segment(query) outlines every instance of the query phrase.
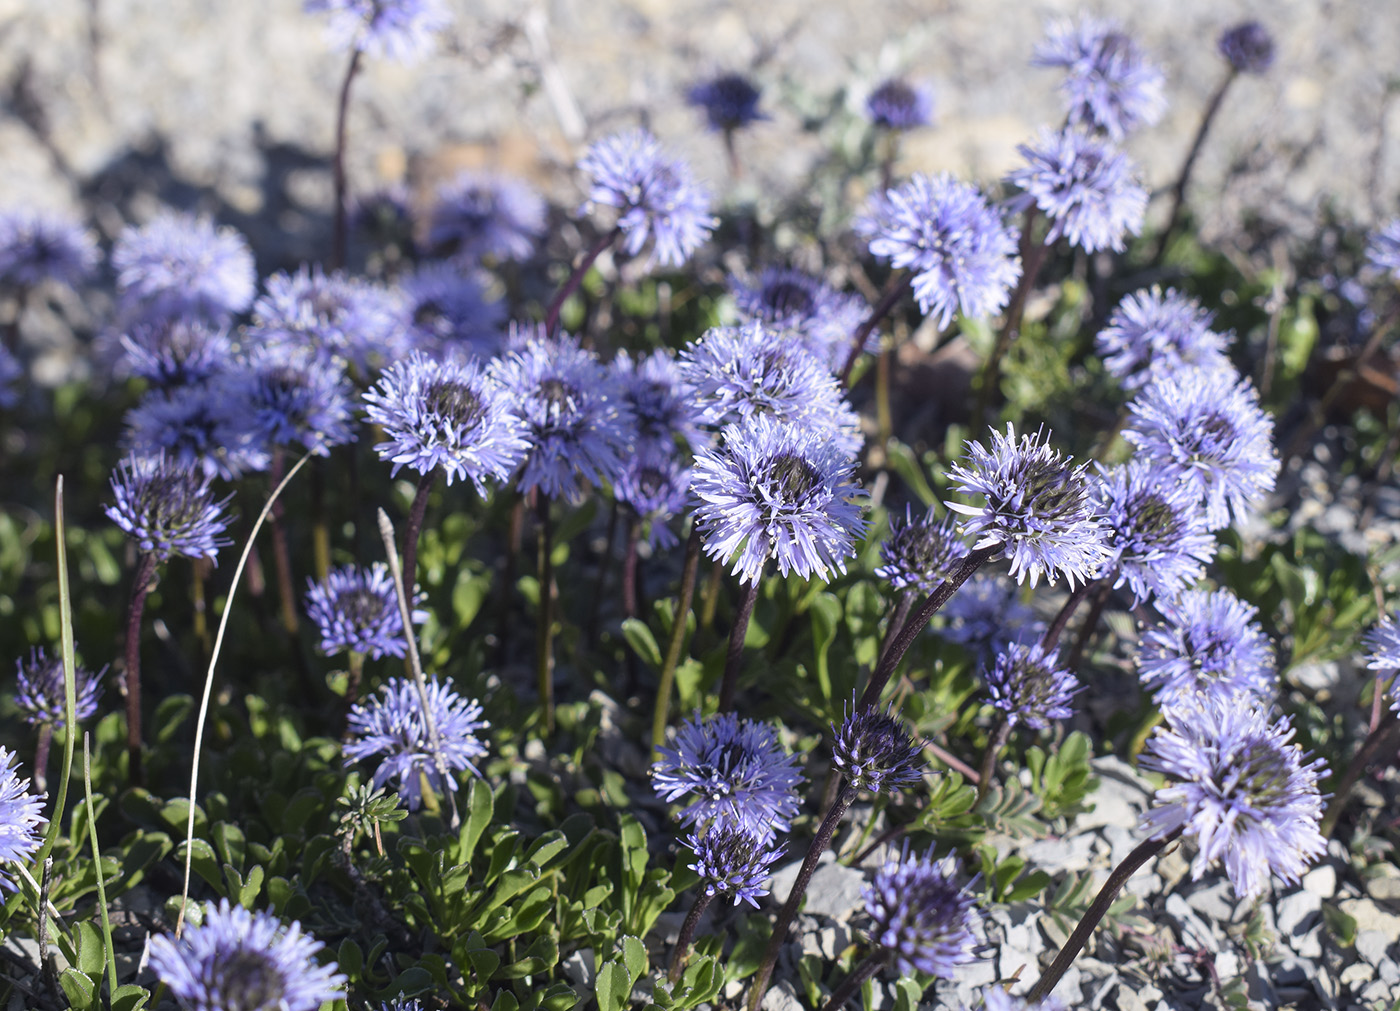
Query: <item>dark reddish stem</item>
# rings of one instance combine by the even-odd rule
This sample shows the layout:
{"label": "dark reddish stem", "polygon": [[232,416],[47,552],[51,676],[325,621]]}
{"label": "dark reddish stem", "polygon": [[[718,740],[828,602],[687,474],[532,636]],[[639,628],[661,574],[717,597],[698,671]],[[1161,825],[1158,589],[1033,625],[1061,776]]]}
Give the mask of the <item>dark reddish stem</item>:
{"label": "dark reddish stem", "polygon": [[1035,224],[1039,214],[1038,209],[1033,205],[1026,213],[1021,236],[1020,249],[1022,264],[1022,274],[1010,300],[1005,320],[992,353],[983,369],[979,388],[976,418],[978,430],[985,426],[988,409],[992,403],[1000,380],[1000,364],[1011,345],[1019,336],[1027,301],[1048,251],[1046,243],[1034,239]]}
{"label": "dark reddish stem", "polygon": [[1195,165],[1211,126],[1221,107],[1227,91],[1239,73],[1232,68],[1214,93],[1204,112],[1191,146],[1172,191],[1172,204],[1167,223],[1162,232],[1152,262],[1160,261],[1168,245],[1171,236],[1180,223],[1187,187]]}
{"label": "dark reddish stem", "polygon": [[352,55],[341,86],[338,101],[335,150],[333,164],[334,200],[333,242],[330,264],[332,271],[343,269],[347,263],[348,247],[348,234],[347,179],[345,164],[347,137],[348,106],[352,84],[361,64],[362,52],[357,49]]}
{"label": "dark reddish stem", "polygon": [[629,509],[629,516],[622,569],[621,597],[624,617],[635,618],[638,612],[638,543],[640,531],[640,521],[636,513]]}
{"label": "dark reddish stem", "polygon": [[1182,829],[1178,829],[1163,838],[1147,840],[1135,848],[1111,874],[1050,966],[1025,997],[1027,1006],[1038,1003],[1050,994],[1086,944],[1094,930],[1107,912],[1128,880],[1145,864],[1160,853],[1171,842],[1180,836]]}
{"label": "dark reddish stem", "polygon": [[848,785],[842,789],[835,802],[830,808],[810,846],[787,899],[778,914],[760,967],[755,975],[748,994],[747,1004],[749,1011],[756,1011],[768,986],[777,959],[792,923],[796,916],[821,856],[829,847],[836,828],[857,793]]}
{"label": "dark reddish stem", "polygon": [[158,557],[151,551],[142,555],[133,584],[128,610],[126,627],[124,680],[127,708],[127,734],[130,782],[139,787],[144,784],[142,757],[142,726],[140,670],[140,633],[145,601],[155,582]]}
{"label": "dark reddish stem", "polygon": [[989,790],[995,775],[997,759],[1008,740],[1012,729],[1012,724],[1005,714],[998,711],[998,721],[996,727],[989,740],[987,748],[984,754],[977,780],[977,798],[980,802]]}
{"label": "dark reddish stem", "polygon": [[47,768],[53,733],[53,726],[51,722],[46,721],[39,726],[34,763],[34,788],[37,793],[41,794],[45,793],[47,786]]}
{"label": "dark reddish stem", "polygon": [[1076,637],[1066,661],[1066,667],[1073,673],[1079,670],[1086,649],[1098,625],[1112,593],[1113,588],[1108,579],[1103,579],[1100,583],[1092,598],[1089,611]]}
{"label": "dark reddish stem", "polygon": [[416,559],[418,542],[425,517],[429,498],[436,475],[435,469],[431,469],[420,476],[415,495],[410,508],[409,518],[404,530],[401,553],[403,560],[402,571],[404,575],[405,591],[408,594],[411,606],[415,591],[416,581]]}
{"label": "dark reddish stem", "polygon": [[700,551],[700,539],[698,525],[693,524],[691,532],[687,540],[681,578],[680,595],[673,617],[671,633],[659,680],[656,704],[653,720],[652,739],[653,749],[659,749],[664,743],[675,673],[683,645],[688,616],[690,612],[697,577]]}
{"label": "dark reddish stem", "polygon": [[1055,648],[1074,613],[1080,605],[1099,584],[1097,580],[1082,581],[1079,586],[1073,590],[1043,635],[1040,644],[1042,651],[1047,653]]}
{"label": "dark reddish stem", "polygon": [[907,588],[902,591],[886,627],[884,639],[877,662],[877,666],[883,661],[894,640],[903,627],[913,604],[914,592]]}
{"label": "dark reddish stem", "polygon": [[878,325],[892,310],[902,296],[908,284],[908,274],[902,270],[898,270],[890,276],[880,300],[870,314],[855,331],[848,356],[838,377],[841,384],[846,385],[855,363],[863,352],[870,335]]}
{"label": "dark reddish stem", "polygon": [[888,953],[886,949],[878,948],[866,957],[833,992],[831,996],[823,1007],[823,1011],[837,1011],[845,1005],[865,982],[873,977],[888,961]]}
{"label": "dark reddish stem", "polygon": [[574,269],[549,304],[544,321],[545,333],[551,336],[557,332],[560,313],[565,302],[578,289],[590,267],[603,252],[610,247],[621,230],[616,227],[597,240]]}
{"label": "dark reddish stem", "polygon": [[1321,823],[1320,830],[1325,838],[1330,837],[1341,815],[1345,809],[1351,791],[1369,766],[1378,761],[1392,761],[1400,744],[1400,719],[1394,712],[1387,710],[1376,730],[1369,734],[1334,788],[1333,795]]}
{"label": "dark reddish stem", "polygon": [[930,619],[952,596],[970,576],[988,560],[1000,553],[1001,545],[973,550],[960,562],[958,566],[919,606],[904,624],[882,655],[859,703],[859,709],[867,709],[876,705],[885,686],[914,641],[927,625]]}
{"label": "dark reddish stem", "polygon": [[704,912],[712,900],[713,896],[702,892],[696,899],[682,925],[668,970],[668,980],[673,984],[679,980],[683,972],[698,924]]}
{"label": "dark reddish stem", "polygon": [[537,502],[539,584],[538,588],[537,671],[538,687],[543,708],[544,732],[546,736],[552,735],[555,724],[555,708],[553,688],[554,657],[553,650],[554,601],[556,590],[554,583],[552,529],[549,497],[540,492]]}
{"label": "dark reddish stem", "polygon": [[727,648],[724,672],[719,696],[718,711],[722,713],[732,710],[737,687],[738,675],[741,667],[744,642],[758,593],[760,579],[756,578],[752,584],[746,587],[731,629]]}

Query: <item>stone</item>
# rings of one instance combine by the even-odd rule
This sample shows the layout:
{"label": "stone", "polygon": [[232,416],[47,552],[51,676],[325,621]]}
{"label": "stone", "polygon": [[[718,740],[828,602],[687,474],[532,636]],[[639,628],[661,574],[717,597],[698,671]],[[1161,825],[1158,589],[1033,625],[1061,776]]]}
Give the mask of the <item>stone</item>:
{"label": "stone", "polygon": [[1036,840],[1024,848],[1023,855],[1032,866],[1043,870],[1052,875],[1063,873],[1081,873],[1091,867],[1095,837],[1091,832],[1060,839]]}
{"label": "stone", "polygon": [[1321,924],[1317,924],[1301,936],[1292,941],[1290,945],[1299,956],[1312,959],[1320,959],[1322,955]]}
{"label": "stone", "polygon": [[760,1008],[764,1011],[803,1011],[803,1004],[792,985],[788,980],[784,980],[770,987],[761,1001]]}
{"label": "stone", "polygon": [[1393,902],[1400,899],[1400,877],[1392,876],[1379,876],[1367,881],[1365,886],[1367,895],[1376,900]]}
{"label": "stone", "polygon": [[1093,809],[1077,816],[1075,826],[1080,831],[1110,826],[1131,830],[1137,826],[1141,812],[1146,809],[1151,797],[1151,792],[1132,767],[1114,756],[1103,756],[1092,760],[1092,766],[1100,781],[1099,789],[1093,795]]}
{"label": "stone", "polygon": [[1291,893],[1276,903],[1276,912],[1278,931],[1283,938],[1299,936],[1310,929],[1320,914],[1322,901],[1317,894],[1304,890]]}
{"label": "stone", "polygon": [[1174,893],[1168,897],[1165,907],[1165,914],[1175,922],[1176,931],[1184,945],[1189,948],[1213,950],[1218,947],[1218,942],[1212,929],[1193,912],[1182,896]]}
{"label": "stone", "polygon": [[1304,890],[1323,899],[1330,899],[1335,895],[1337,883],[1337,875],[1336,870],[1331,864],[1321,864],[1304,875],[1301,883]]}
{"label": "stone", "polygon": [[1369,930],[1377,930],[1392,938],[1400,937],[1400,916],[1384,911],[1371,899],[1353,899],[1342,901],[1339,905],[1342,911],[1356,919],[1358,932]]}
{"label": "stone", "polygon": [[[839,920],[846,920],[854,913],[864,908],[861,892],[866,882],[864,872],[836,863],[833,853],[831,860],[820,863],[807,889],[804,912],[810,915],[823,915]],[[780,894],[775,887],[774,894]]]}
{"label": "stone", "polygon": [[1390,937],[1382,931],[1371,929],[1359,930],[1355,942],[1355,949],[1359,957],[1372,966],[1378,966],[1386,957],[1386,952],[1390,943]]}
{"label": "stone", "polygon": [[1378,974],[1381,979],[1392,986],[1400,982],[1400,966],[1393,960],[1388,957],[1382,960],[1377,968]]}
{"label": "stone", "polygon": [[596,977],[595,954],[593,949],[589,948],[577,949],[561,962],[564,973],[571,982],[588,990],[592,989]]}
{"label": "stone", "polygon": [[1375,971],[1373,967],[1364,961],[1358,961],[1347,967],[1340,974],[1339,981],[1341,986],[1353,989],[1353,990],[1375,978]]}
{"label": "stone", "polygon": [[821,928],[816,934],[819,952],[823,958],[835,960],[840,954],[851,942],[852,937],[850,929],[843,923],[838,923]]}
{"label": "stone", "polygon": [[1150,1011],[1149,1007],[1132,987],[1120,983],[1114,995],[1114,1006],[1120,1011]]}
{"label": "stone", "polygon": [[1389,985],[1380,980],[1374,980],[1365,986],[1357,996],[1363,1001],[1370,1002],[1383,1002],[1388,1004],[1391,993]]}
{"label": "stone", "polygon": [[1208,887],[1198,889],[1186,897],[1187,905],[1206,919],[1220,923],[1230,922],[1234,908],[1234,891],[1229,881],[1221,879]]}
{"label": "stone", "polygon": [[1218,952],[1214,958],[1214,970],[1217,977],[1223,982],[1234,979],[1239,975],[1241,967],[1239,956],[1232,950],[1225,949]]}

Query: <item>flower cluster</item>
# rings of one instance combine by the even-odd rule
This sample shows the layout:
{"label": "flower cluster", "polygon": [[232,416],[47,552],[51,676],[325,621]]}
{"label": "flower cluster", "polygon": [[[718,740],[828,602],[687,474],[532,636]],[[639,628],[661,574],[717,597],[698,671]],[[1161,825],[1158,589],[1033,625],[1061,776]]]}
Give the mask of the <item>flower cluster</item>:
{"label": "flower cluster", "polygon": [[895,590],[915,589],[927,593],[933,591],[968,553],[967,547],[957,535],[957,521],[951,516],[939,521],[933,506],[919,519],[913,518],[911,507],[906,506],[904,520],[891,516],[889,534],[881,548],[883,564],[875,568],[875,575],[888,581]]}
{"label": "flower cluster", "polygon": [[870,708],[853,711],[838,728],[833,724],[833,766],[847,781],[851,788],[877,794],[895,792],[920,782],[923,775],[920,760],[922,744],[910,737],[901,721],[891,713]]}
{"label": "flower cluster", "polygon": [[1266,28],[1257,21],[1249,20],[1233,26],[1222,33],[1218,41],[1218,49],[1236,73],[1263,74],[1272,66],[1275,58],[1275,42]]}
{"label": "flower cluster", "polygon": [[1013,727],[1020,724],[1035,730],[1048,730],[1052,721],[1072,716],[1071,702],[1082,686],[1071,672],[1060,664],[1057,650],[1045,652],[1039,644],[1029,647],[1011,643],[998,657],[993,667],[985,673],[985,678],[991,705],[1005,713],[1007,724]]}
{"label": "flower cluster", "polygon": [[1197,841],[1198,853],[1192,864],[1193,879],[1199,879],[1211,864],[1220,859],[1237,894],[1244,899],[1262,892],[1273,873],[1288,883],[1296,883],[1310,864],[1325,852],[1326,844],[1318,828],[1323,808],[1317,784],[1324,764],[1320,761],[1308,762],[1299,745],[1289,743],[1294,733],[1285,717],[1274,721],[1266,707],[1239,699],[1222,702],[1207,699],[1202,705],[1167,708],[1167,723],[1150,738],[1141,765],[1180,781],[1156,792],[1153,808],[1143,816],[1145,826],[1158,838],[1180,829]]}
{"label": "flower cluster", "polygon": [[[31,648],[28,659],[17,660],[17,685],[15,703],[24,715],[25,720],[32,725],[48,724],[57,729],[64,728],[66,708],[64,667],[61,656],[50,657],[42,647]],[[103,693],[102,678],[106,671],[106,666],[95,673],[83,666],[76,664],[74,672],[75,717],[79,722],[88,720],[96,713],[98,703]]]}
{"label": "flower cluster", "polygon": [[1113,22],[1085,17],[1076,23],[1060,22],[1050,25],[1045,40],[1036,47],[1034,65],[1063,68],[1066,75],[1061,87],[1067,101],[1069,123],[1101,130],[1117,141],[1139,126],[1154,124],[1166,109],[1163,73],[1148,61],[1136,43]]}
{"label": "flower cluster", "polygon": [[145,551],[152,552],[162,561],[174,555],[213,560],[220,548],[231,543],[223,534],[230,521],[223,511],[228,500],[214,501],[210,477],[178,464],[161,454],[156,456],[128,456],[119,463],[110,480],[116,503],[103,508],[107,515]]}
{"label": "flower cluster", "polygon": [[682,724],[676,735],[675,748],[658,748],[659,759],[651,768],[652,785],[661,799],[672,803],[691,796],[693,800],[680,812],[681,822],[701,827],[713,824],[731,825],[766,843],[778,832],[787,830],[800,807],[796,791],[802,779],[797,758],[785,752],[770,724],[740,718],[732,713],[722,713],[705,720],[697,717]]}
{"label": "flower cluster", "polygon": [[434,252],[472,263],[488,258],[523,261],[531,258],[546,227],[547,213],[545,202],[536,191],[521,181],[507,177],[465,172],[438,187],[428,229],[428,245]]}
{"label": "flower cluster", "polygon": [[932,122],[934,105],[932,91],[928,86],[898,78],[892,78],[884,81],[872,90],[866,100],[866,112],[873,124],[881,128],[891,130],[906,130],[926,126]]}
{"label": "flower cluster", "polygon": [[1102,468],[1096,486],[1110,560],[1106,564],[1106,574],[1116,573],[1115,587],[1127,584],[1138,602],[1154,596],[1170,600],[1203,575],[1205,565],[1214,558],[1218,544],[1210,532],[1193,485],[1164,475],[1148,460],[1138,458],[1118,467]]}
{"label": "flower cluster", "polygon": [[[732,278],[730,286],[743,322],[762,324],[771,330],[795,336],[810,354],[835,373],[843,366],[854,334],[870,310],[859,295],[841,293],[814,277],[793,269],[771,267],[764,270],[753,285]],[[863,350],[872,351],[878,348],[879,334],[872,331]]]}
{"label": "flower cluster", "polygon": [[99,260],[99,253],[93,237],[82,227],[59,216],[25,209],[0,211],[0,286],[31,288],[45,281],[71,286],[81,282],[92,274]]}
{"label": "flower cluster", "polygon": [[1158,606],[1167,622],[1145,632],[1138,656],[1139,675],[1144,685],[1154,692],[1159,705],[1165,706],[1191,702],[1202,697],[1223,701],[1241,695],[1254,703],[1270,701],[1277,687],[1273,648],[1255,619],[1258,611],[1226,590],[1213,591],[1194,590],[1182,594],[1175,602],[1159,602]]}
{"label": "flower cluster", "polygon": [[[45,821],[42,815],[43,799],[28,793],[29,779],[20,779],[17,771],[18,757],[12,752],[0,746],[0,866],[8,862],[26,860],[37,851],[42,842],[37,827]],[[14,886],[4,873],[0,871],[0,890],[13,890]]]}
{"label": "flower cluster", "polygon": [[[332,570],[323,582],[308,580],[305,610],[320,631],[320,650],[328,656],[344,652],[361,653],[375,660],[386,655],[401,657],[407,652],[402,619],[392,578],[385,563],[377,562],[367,568],[352,565]],[[415,608],[411,612],[412,623],[420,624],[428,619],[428,612]]]}
{"label": "flower cluster", "polygon": [[1107,369],[1129,390],[1137,389],[1159,374],[1170,374],[1189,368],[1211,371],[1232,369],[1225,355],[1227,339],[1210,329],[1212,317],[1196,301],[1169,288],[1165,293],[1156,287],[1128,294],[1116,307],[1106,326],[1095,338],[1096,347]]}
{"label": "flower cluster", "polygon": [[767,118],[757,107],[762,93],[747,77],[736,73],[728,73],[696,85],[689,90],[687,97],[690,104],[704,110],[710,128],[719,131],[733,131],[756,121]]}
{"label": "flower cluster", "polygon": [[1090,253],[1105,249],[1122,252],[1125,236],[1139,234],[1147,205],[1147,191],[1137,180],[1137,173],[1129,158],[1101,139],[1072,127],[1057,133],[1043,130],[1035,146],[1023,145],[1017,149],[1028,164],[1010,173],[1007,180],[1025,190],[1024,204],[1033,203],[1052,223],[1045,240],[1048,244],[1063,236],[1073,245]]}
{"label": "flower cluster", "polygon": [[[1375,628],[1369,631],[1363,638],[1363,644],[1370,651],[1366,659],[1366,666],[1370,669],[1378,671],[1378,677],[1383,676],[1386,671],[1400,671],[1400,623],[1395,616],[1384,616]],[[1400,677],[1391,686],[1392,708],[1400,714]]]}
{"label": "flower cluster", "polygon": [[442,0],[303,0],[306,13],[329,15],[327,33],[333,46],[339,49],[351,49],[403,63],[415,62],[425,56],[433,46],[434,35],[451,24],[451,16]]}
{"label": "flower cluster", "polygon": [[489,727],[479,703],[462,697],[438,679],[429,679],[425,690],[439,741],[434,744],[418,687],[411,679],[399,678],[389,681],[371,699],[352,707],[347,729],[351,739],[344,745],[345,764],[376,757],[380,759],[371,782],[376,790],[394,778],[399,794],[411,811],[422,805],[422,782],[424,778],[436,791],[448,788],[438,768],[436,756],[440,753],[444,766],[451,771],[468,770],[479,777],[480,773],[473,761],[488,754],[477,733]]}
{"label": "flower cluster", "polygon": [[692,833],[683,841],[694,853],[696,861],[688,866],[700,876],[705,894],[711,896],[726,894],[731,896],[735,905],[745,902],[757,909],[759,897],[768,893],[772,864],[784,853],[784,847],[774,847],[771,838],[750,831],[745,827],[715,822],[702,833]]}
{"label": "flower cluster", "polygon": [[977,919],[974,897],[955,884],[956,862],[952,857],[937,862],[931,850],[922,857],[904,856],[885,862],[862,892],[866,914],[871,918],[870,941],[892,953],[897,971],[905,977],[920,972],[951,979],[959,966],[972,961]]}
{"label": "flower cluster", "polygon": [[252,253],[242,235],[230,228],[218,228],[207,219],[168,214],[156,218],[143,227],[129,226],[119,235],[110,259],[116,272],[121,315],[129,322],[152,321],[182,317],[221,321],[250,307],[256,291],[256,272]]}

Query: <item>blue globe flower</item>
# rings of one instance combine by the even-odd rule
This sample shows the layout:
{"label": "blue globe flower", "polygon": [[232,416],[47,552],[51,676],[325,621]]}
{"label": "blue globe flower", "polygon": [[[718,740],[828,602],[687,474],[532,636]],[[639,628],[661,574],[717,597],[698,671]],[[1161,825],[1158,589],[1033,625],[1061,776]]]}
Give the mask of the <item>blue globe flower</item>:
{"label": "blue globe flower", "polygon": [[1069,123],[1102,130],[1117,142],[1137,127],[1158,122],[1166,108],[1163,73],[1148,61],[1135,41],[1121,31],[1116,22],[1085,17],[1076,22],[1062,20],[1049,25],[1045,39],[1036,46],[1033,65],[1062,68],[1067,74],[1060,87],[1066,98]]}
{"label": "blue globe flower", "polygon": [[715,822],[703,832],[693,832],[683,842],[695,854],[695,862],[687,865],[699,875],[706,896],[730,895],[736,907],[742,900],[757,909],[759,897],[768,894],[772,864],[784,853],[784,847],[773,847],[771,836],[764,837],[739,826]]}
{"label": "blue globe flower", "polygon": [[230,521],[223,511],[228,499],[216,502],[213,497],[210,477],[159,454],[155,456],[128,456],[119,463],[110,480],[116,503],[103,508],[107,515],[145,551],[153,552],[161,562],[173,555],[214,559],[219,549],[232,543],[223,535]]}
{"label": "blue globe flower", "polygon": [[122,318],[129,323],[156,321],[176,317],[194,317],[218,323],[249,308],[256,291],[256,274],[253,256],[244,237],[231,227],[216,228],[208,219],[166,213],[142,227],[127,226],[118,238],[112,250],[112,265],[116,272],[119,307]]}
{"label": "blue globe flower", "polygon": [[1036,205],[1052,224],[1045,240],[1048,245],[1063,236],[1074,246],[1091,253],[1106,249],[1122,252],[1126,235],[1140,234],[1148,199],[1147,191],[1139,182],[1137,169],[1128,157],[1101,139],[1074,127],[1055,132],[1043,129],[1035,145],[1020,145],[1018,151],[1028,164],[1011,172],[1006,179],[1026,192],[1016,206]]}
{"label": "blue globe flower", "polygon": [[1194,300],[1170,288],[1164,292],[1156,286],[1126,295],[1109,318],[1108,324],[1095,338],[1096,348],[1109,372],[1120,379],[1125,389],[1135,390],[1157,375],[1171,374],[1187,368],[1234,371],[1226,355],[1229,338],[1211,330],[1212,316]]}
{"label": "blue globe flower", "polygon": [[[401,657],[406,654],[407,646],[395,588],[386,563],[377,562],[367,568],[352,565],[332,570],[323,583],[308,579],[306,610],[321,634],[320,650],[328,656],[345,652],[357,652],[376,659],[386,655]],[[411,612],[412,622],[420,624],[428,619],[427,611],[415,608]]]}
{"label": "blue globe flower", "polygon": [[56,215],[19,207],[0,212],[0,286],[29,288],[48,280],[71,287],[86,279],[96,269],[100,256],[95,239],[81,225]]}
{"label": "blue globe flower", "polygon": [[911,82],[901,78],[892,78],[886,80],[873,89],[867,98],[865,107],[868,116],[876,126],[891,130],[906,130],[927,126],[932,122],[934,105],[932,90],[926,85]]}
{"label": "blue globe flower", "polygon": [[936,862],[931,848],[923,857],[910,858],[907,853],[882,865],[862,892],[866,913],[872,921],[869,931],[871,942],[892,953],[898,973],[907,977],[919,972],[951,979],[959,966],[974,960],[976,914],[974,897],[955,884],[956,862],[952,857]]}
{"label": "blue globe flower", "polygon": [[[17,660],[17,686],[14,700],[29,725],[49,724],[58,730],[66,724],[65,676],[61,657],[50,657],[42,647],[31,648],[29,658]],[[78,721],[86,721],[94,715],[103,692],[102,678],[107,669],[105,665],[96,673],[78,664],[74,672],[75,716]]]}
{"label": "blue globe flower", "polygon": [[334,47],[344,50],[352,49],[404,63],[413,63],[429,54],[434,44],[434,36],[452,23],[451,15],[442,0],[304,0],[304,11],[313,14],[324,13],[329,15],[327,33]]}
{"label": "blue globe flower", "polygon": [[487,258],[505,261],[525,261],[533,257],[547,224],[547,206],[543,198],[527,184],[514,178],[468,171],[462,173],[437,188],[435,204],[431,213],[427,240],[429,248],[439,255],[449,256],[461,263],[474,265]]}
{"label": "blue globe flower", "polygon": [[1029,647],[1011,643],[998,657],[993,667],[984,674],[992,706],[1004,712],[1009,726],[1023,725],[1035,730],[1048,730],[1052,721],[1068,718],[1074,714],[1070,704],[1082,686],[1071,672],[1060,664],[1057,650],[1043,651],[1039,644]]}
{"label": "blue globe flower", "polygon": [[1137,658],[1140,681],[1153,692],[1158,706],[1173,706],[1208,697],[1223,701],[1243,696],[1255,705],[1271,701],[1279,686],[1272,645],[1255,618],[1259,610],[1224,589],[1216,591],[1191,590],[1172,602],[1158,602],[1166,622],[1144,632]]}
{"label": "blue globe flower", "polygon": [[[18,758],[13,752],[0,746],[0,867],[9,862],[25,861],[37,851],[42,841],[37,827],[44,823],[42,815],[43,799],[28,793],[29,779],[19,779],[17,770]],[[14,890],[14,885],[4,873],[0,870],[0,891]]]}

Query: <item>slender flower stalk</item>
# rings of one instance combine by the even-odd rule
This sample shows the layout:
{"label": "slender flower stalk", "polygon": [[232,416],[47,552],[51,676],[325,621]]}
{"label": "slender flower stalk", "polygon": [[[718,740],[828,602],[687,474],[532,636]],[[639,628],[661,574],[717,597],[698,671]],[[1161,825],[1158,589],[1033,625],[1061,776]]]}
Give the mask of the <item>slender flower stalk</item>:
{"label": "slender flower stalk", "polygon": [[554,608],[557,595],[553,566],[553,530],[550,511],[550,498],[539,490],[537,502],[538,546],[537,565],[539,576],[539,589],[536,671],[539,695],[543,709],[544,733],[552,736],[555,724],[555,713],[553,683],[554,664],[553,643]]}
{"label": "slender flower stalk", "polygon": [[569,275],[551,300],[547,308],[544,321],[544,332],[551,337],[558,333],[560,316],[563,306],[570,296],[576,292],[593,264],[601,254],[611,247],[621,232],[621,226],[616,226],[595,241]]}
{"label": "slender flower stalk", "polygon": [[841,386],[847,385],[852,370],[856,362],[869,345],[871,335],[883,319],[889,315],[910,285],[911,275],[901,269],[892,273],[878,302],[852,335],[850,350],[838,376]]}
{"label": "slender flower stalk", "polygon": [[329,264],[332,271],[346,268],[348,254],[348,188],[345,161],[347,144],[349,99],[353,82],[362,64],[363,51],[357,48],[351,55],[340,87],[337,108],[335,151],[333,157],[334,210],[332,249]]}
{"label": "slender flower stalk", "polygon": [[1341,816],[1344,812],[1352,791],[1368,767],[1378,762],[1391,763],[1400,745],[1400,718],[1392,711],[1385,711],[1377,726],[1367,737],[1341,776],[1333,785],[1333,794],[1320,824],[1320,832],[1323,838],[1330,838]]}
{"label": "slender flower stalk", "polygon": [[759,580],[754,581],[743,588],[743,594],[731,628],[726,653],[725,666],[718,701],[719,712],[729,712],[733,707],[737,686],[739,670],[742,665],[743,647],[759,588]]}
{"label": "slender flower stalk", "polygon": [[1013,292],[994,348],[983,368],[978,388],[978,404],[975,416],[980,425],[985,425],[988,411],[995,398],[995,392],[1000,382],[1000,364],[1010,347],[1020,335],[1025,306],[1048,252],[1047,241],[1036,241],[1033,236],[1040,211],[1033,205],[1026,210],[1021,232],[1019,253],[1022,264],[1022,271]]}
{"label": "slender flower stalk", "polygon": [[146,552],[142,556],[137,568],[128,605],[125,640],[125,665],[123,687],[126,698],[127,726],[128,773],[132,784],[143,785],[141,688],[140,669],[140,631],[146,598],[156,583],[157,555],[153,552]]}
{"label": "slender flower stalk", "polygon": [[[298,630],[299,620],[296,606],[290,547],[284,521],[285,511],[284,502],[277,500],[270,515],[270,525],[273,538],[274,558],[279,597],[280,615],[283,628],[289,636],[295,636]],[[274,449],[272,463],[268,477],[270,490],[277,487],[283,478],[285,463],[282,448]]]}
{"label": "slender flower stalk", "polygon": [[693,524],[686,543],[678,601],[673,615],[671,631],[659,679],[652,728],[653,757],[659,757],[659,750],[664,743],[675,673],[683,645],[697,577],[701,546],[698,525]]}
{"label": "slender flower stalk", "polygon": [[821,1011],[837,1011],[848,1003],[865,982],[873,978],[890,960],[889,952],[882,948],[876,948],[865,957],[859,964],[833,992]]}

